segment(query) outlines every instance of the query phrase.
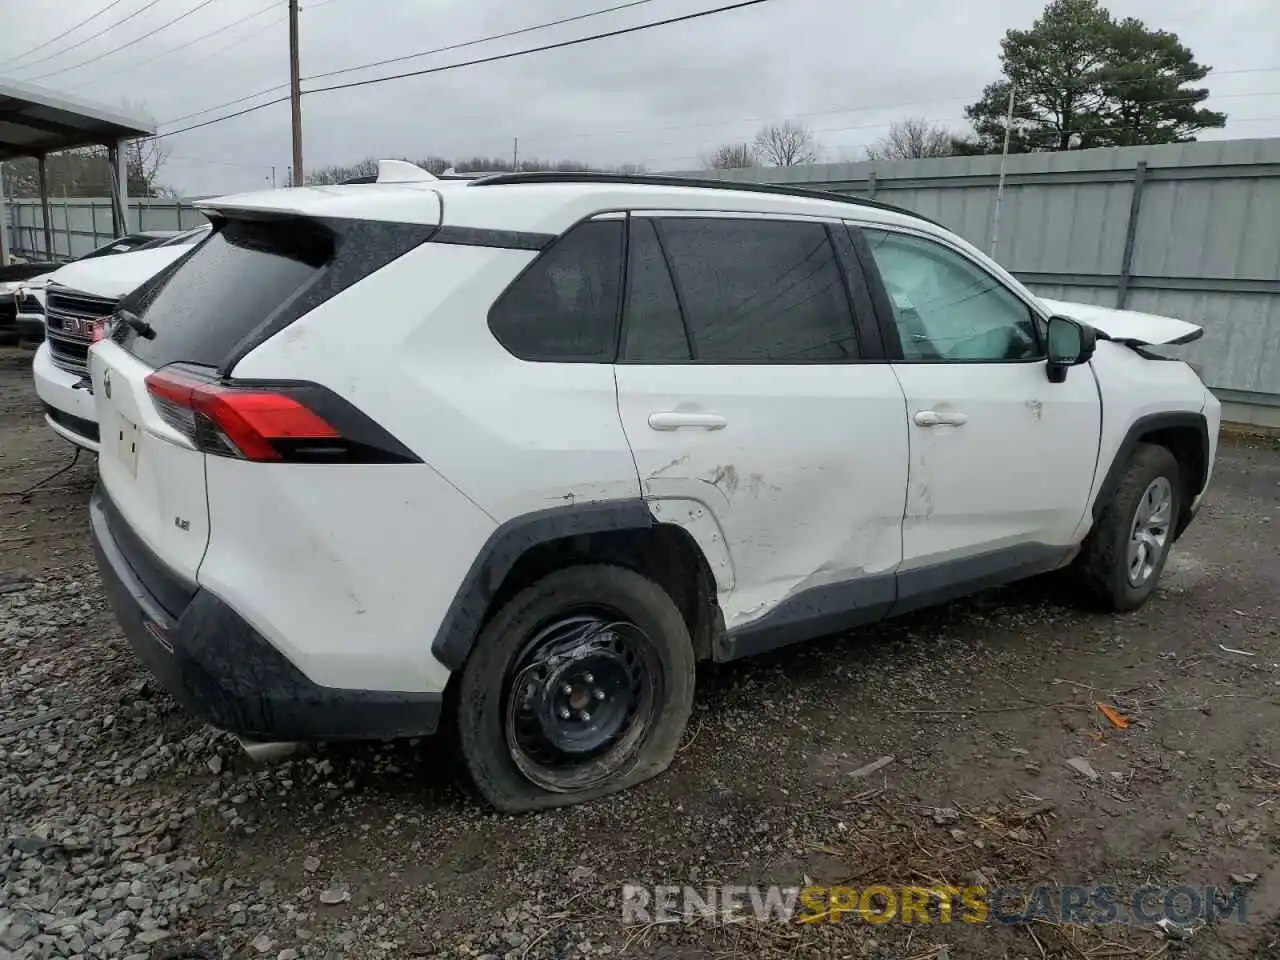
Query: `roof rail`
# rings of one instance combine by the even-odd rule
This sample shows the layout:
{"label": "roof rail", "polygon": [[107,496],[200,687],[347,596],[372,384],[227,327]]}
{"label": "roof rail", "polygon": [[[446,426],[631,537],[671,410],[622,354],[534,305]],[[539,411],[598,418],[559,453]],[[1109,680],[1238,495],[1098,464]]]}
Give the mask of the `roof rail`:
{"label": "roof rail", "polygon": [[758,193],[842,202],[902,214],[948,230],[944,225],[911,210],[869,199],[843,194],[782,185],[665,175],[600,173],[586,172],[547,172],[505,173],[482,177],[471,181],[469,186],[551,183],[608,183],[703,188]]}

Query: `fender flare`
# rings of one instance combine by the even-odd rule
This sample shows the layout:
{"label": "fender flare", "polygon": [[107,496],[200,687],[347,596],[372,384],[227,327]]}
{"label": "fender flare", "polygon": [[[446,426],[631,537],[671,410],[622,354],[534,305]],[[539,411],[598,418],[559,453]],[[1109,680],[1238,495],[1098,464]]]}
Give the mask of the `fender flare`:
{"label": "fender flare", "polygon": [[463,666],[473,647],[493,598],[520,557],[536,545],[568,537],[618,531],[652,529],[657,522],[643,499],[635,498],[556,507],[512,518],[501,525],[492,533],[475,558],[445,614],[431,647],[431,654],[444,666],[455,672]]}
{"label": "fender flare", "polygon": [[[1195,496],[1203,491],[1209,469],[1210,443],[1207,420],[1202,412],[1179,411],[1150,414],[1139,418],[1130,425],[1115,454],[1107,471],[1099,485],[1091,507],[1092,520],[1096,524],[1104,507],[1114,492],[1134,450],[1143,437],[1155,431],[1177,428],[1181,429],[1190,428],[1195,431],[1199,441],[1202,469],[1201,476],[1196,479]],[[1189,519],[1190,499],[1182,507],[1182,515],[1179,519],[1174,538],[1180,534]]]}

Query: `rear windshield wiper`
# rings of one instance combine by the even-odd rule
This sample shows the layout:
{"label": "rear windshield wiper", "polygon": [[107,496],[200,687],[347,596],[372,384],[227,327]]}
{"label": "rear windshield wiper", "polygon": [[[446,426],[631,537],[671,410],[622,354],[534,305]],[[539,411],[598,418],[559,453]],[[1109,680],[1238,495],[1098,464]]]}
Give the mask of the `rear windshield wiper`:
{"label": "rear windshield wiper", "polygon": [[140,336],[149,340],[155,339],[156,334],[152,326],[136,314],[124,308],[120,308],[114,314]]}

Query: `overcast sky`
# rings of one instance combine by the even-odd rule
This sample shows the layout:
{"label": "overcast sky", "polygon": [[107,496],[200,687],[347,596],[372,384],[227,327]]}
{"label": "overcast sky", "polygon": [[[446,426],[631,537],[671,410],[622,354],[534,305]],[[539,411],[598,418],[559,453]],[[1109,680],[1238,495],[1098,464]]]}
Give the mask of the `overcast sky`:
{"label": "overcast sky", "polygon": [[[689,169],[721,142],[746,140],[765,121],[796,118],[813,129],[827,161],[862,159],[862,148],[883,134],[891,120],[918,115],[964,131],[963,110],[998,73],[999,40],[1006,28],[1027,28],[1043,8],[1042,0],[771,0],[751,8],[522,58],[303,98],[304,156],[308,168],[378,156],[510,155],[517,136],[521,157],[577,159],[598,164],[642,163],[651,171]],[[60,0],[54,3],[0,0],[0,75],[118,107],[124,100],[144,109],[165,131],[251,106],[257,99],[172,124],[166,121],[288,81],[286,0],[212,0],[181,21],[97,62],[74,66],[142,36],[200,4],[201,0],[126,0],[46,49],[33,49],[107,4],[108,0]],[[482,0],[304,0],[301,21],[302,77],[517,29],[618,4],[624,0],[545,0],[527,4]],[[1280,8],[1275,0],[1112,0],[1110,10],[1177,33],[1201,62],[1214,66],[1207,106],[1229,113],[1229,126],[1206,137],[1280,137]],[[288,102],[164,140],[171,153],[160,178],[187,194],[225,193],[270,184],[272,169],[283,184],[291,156]],[[650,0],[631,9],[388,67],[311,82],[311,86],[457,62],[719,6],[729,0]],[[49,56],[150,4],[149,8],[86,44]]]}

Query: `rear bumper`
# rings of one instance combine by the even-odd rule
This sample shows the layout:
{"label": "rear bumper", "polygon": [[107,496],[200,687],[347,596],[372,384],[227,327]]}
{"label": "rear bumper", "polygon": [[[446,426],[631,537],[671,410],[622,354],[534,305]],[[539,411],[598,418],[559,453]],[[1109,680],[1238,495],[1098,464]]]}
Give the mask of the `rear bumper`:
{"label": "rear bumper", "polygon": [[116,617],[138,657],[183,707],[205,722],[247,738],[262,740],[382,739],[435,733],[440,719],[443,695],[343,689],[316,685],[218,597],[174,574],[132,533],[100,486],[90,501],[92,538],[103,585]]}

